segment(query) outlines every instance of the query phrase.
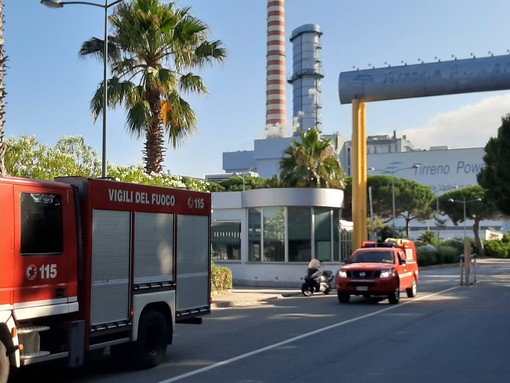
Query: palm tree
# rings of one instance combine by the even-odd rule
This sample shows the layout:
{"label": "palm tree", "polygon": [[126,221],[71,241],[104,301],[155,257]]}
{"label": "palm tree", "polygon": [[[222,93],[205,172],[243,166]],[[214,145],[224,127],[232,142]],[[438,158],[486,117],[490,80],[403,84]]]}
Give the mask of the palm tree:
{"label": "palm tree", "polygon": [[293,139],[290,147],[285,150],[280,165],[280,177],[283,184],[288,187],[342,188],[346,187],[343,180],[344,172],[340,165],[333,148],[328,141],[321,138],[319,130],[314,128],[305,132],[299,131],[300,140]]}
{"label": "palm tree", "polygon": [[5,135],[4,137],[5,129],[4,131],[5,123],[5,101],[6,93],[4,81],[5,70],[6,60],[7,58],[4,54],[4,27],[3,0],[0,0],[0,175],[6,174],[5,161],[4,161],[6,150]]}
{"label": "palm tree", "polygon": [[[110,63],[112,78],[108,80],[108,107],[122,105],[127,112],[126,126],[137,139],[145,135],[144,161],[146,173],[160,173],[163,169],[165,146],[165,133],[175,149],[182,140],[196,131],[197,119],[192,107],[181,97],[181,93],[207,94],[207,90],[202,78],[191,71],[215,62],[222,62],[227,54],[220,41],[211,41],[207,40],[208,26],[190,14],[190,7],[180,9],[176,8],[175,3],[161,4],[159,0],[136,0],[119,4],[114,13],[109,20],[113,28],[113,35],[109,40],[108,59]],[[92,38],[84,43],[79,54],[85,56],[91,55],[103,59],[103,40]],[[91,102],[91,109],[95,120],[101,114],[103,105],[103,84],[101,82]]]}

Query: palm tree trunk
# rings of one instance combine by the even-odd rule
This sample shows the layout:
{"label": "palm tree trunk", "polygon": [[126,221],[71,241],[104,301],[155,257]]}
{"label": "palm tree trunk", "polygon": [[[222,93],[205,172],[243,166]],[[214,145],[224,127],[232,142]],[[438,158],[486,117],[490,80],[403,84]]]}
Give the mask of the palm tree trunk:
{"label": "palm tree trunk", "polygon": [[6,93],[4,79],[6,58],[4,54],[4,27],[3,0],[0,0],[0,175],[6,175],[5,160],[6,147],[4,130],[5,122],[5,101]]}
{"label": "palm tree trunk", "polygon": [[147,174],[151,174],[155,173],[158,174],[163,171],[163,155],[164,151],[163,138],[163,130],[161,126],[153,124],[151,123],[152,127],[146,131],[146,139],[144,153],[145,170]]}
{"label": "palm tree trunk", "polygon": [[145,170],[147,174],[155,173],[158,174],[163,171],[163,164],[165,148],[164,145],[164,134],[162,126],[161,107],[161,102],[159,96],[159,92],[156,90],[147,89],[147,97],[150,107],[152,116],[152,120],[150,123],[150,128],[146,130],[146,140],[144,154]]}

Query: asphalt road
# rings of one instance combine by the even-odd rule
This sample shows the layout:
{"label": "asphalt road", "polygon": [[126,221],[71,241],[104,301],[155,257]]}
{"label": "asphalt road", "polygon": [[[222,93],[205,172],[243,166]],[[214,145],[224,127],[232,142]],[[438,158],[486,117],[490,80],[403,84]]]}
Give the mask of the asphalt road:
{"label": "asphalt road", "polygon": [[113,366],[107,354],[74,376],[42,366],[38,371],[39,377],[45,376],[45,381],[124,383],[136,382],[159,383],[183,382],[238,383],[336,381],[354,383],[417,382],[481,382],[485,383],[510,381],[509,345],[510,341],[509,321],[510,317],[510,263],[484,263],[479,268],[476,285],[460,286],[458,268],[442,268],[423,270],[417,298],[402,298],[400,305],[389,305],[387,300],[368,300],[353,297],[350,304],[339,304],[336,295],[305,297],[299,295],[273,300],[256,305],[233,307],[215,310],[201,325],[177,325],[173,346],[169,347],[165,362],[156,368],[143,371],[130,371]]}

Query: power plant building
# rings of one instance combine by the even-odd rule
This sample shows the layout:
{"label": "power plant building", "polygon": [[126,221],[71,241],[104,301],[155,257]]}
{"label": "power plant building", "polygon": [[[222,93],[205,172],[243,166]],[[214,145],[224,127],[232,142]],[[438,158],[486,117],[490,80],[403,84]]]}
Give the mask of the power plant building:
{"label": "power plant building", "polygon": [[[212,230],[213,260],[231,268],[236,283],[262,286],[279,285],[298,286],[308,262],[312,257],[324,259],[334,269],[351,254],[352,242],[347,234],[353,225],[342,220],[343,191],[332,189],[296,189],[260,189],[213,193],[213,217]],[[285,0],[267,0],[267,64],[266,89],[266,138],[254,140],[254,150],[223,152],[223,174],[216,174],[205,178],[214,181],[235,176],[243,178],[256,173],[266,179],[280,174],[280,162],[284,152],[291,144],[296,132],[317,128],[323,133],[322,119],[321,84],[324,76],[320,56],[322,31],[318,25],[307,24],[293,30],[290,39],[293,51],[292,74],[286,79],[285,36]],[[476,176],[483,166],[484,148],[449,149],[443,146],[425,150],[416,148],[412,141],[393,132],[393,136],[381,135],[368,137],[367,148],[369,175],[392,174],[430,187],[438,196],[456,187],[461,188],[477,184]],[[351,142],[338,133],[321,134],[330,141],[347,176],[351,176]],[[282,134],[286,129],[286,81],[293,86],[293,137]],[[481,221],[481,237],[486,238],[491,233],[509,230],[508,223],[503,221]],[[427,230],[436,230],[436,223],[432,220],[428,222],[412,222],[411,235],[414,239]],[[448,229],[442,232],[441,238],[462,237],[463,226],[453,227],[450,221]],[[396,219],[396,227],[404,227],[404,221]]]}

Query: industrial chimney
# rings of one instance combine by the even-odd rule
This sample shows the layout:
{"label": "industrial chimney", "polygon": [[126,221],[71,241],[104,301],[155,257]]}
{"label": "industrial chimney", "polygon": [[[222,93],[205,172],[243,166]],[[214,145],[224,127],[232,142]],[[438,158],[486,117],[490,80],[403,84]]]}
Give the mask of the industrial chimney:
{"label": "industrial chimney", "polygon": [[286,78],[285,27],[285,0],[268,0],[267,7],[267,55],[266,100],[266,130],[270,130],[274,127],[281,129],[286,128],[287,123],[286,118]]}
{"label": "industrial chimney", "polygon": [[307,24],[295,29],[292,33],[290,40],[293,45],[293,72],[292,77],[288,80],[293,87],[293,117],[297,130],[306,131],[312,128],[316,128],[321,131],[322,120],[321,113],[322,106],[321,97],[321,81],[323,77],[320,55],[321,44],[320,39],[322,33],[319,26],[314,24]]}

